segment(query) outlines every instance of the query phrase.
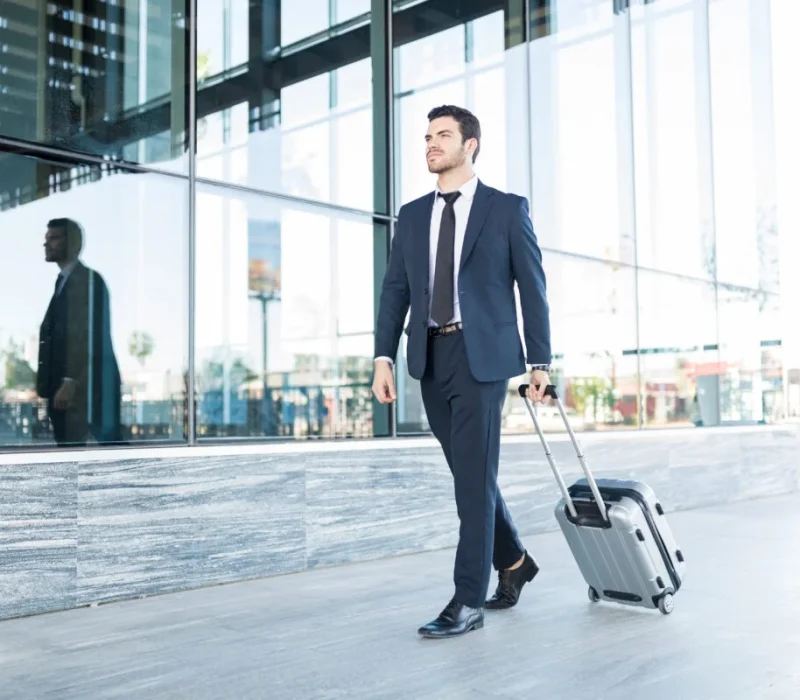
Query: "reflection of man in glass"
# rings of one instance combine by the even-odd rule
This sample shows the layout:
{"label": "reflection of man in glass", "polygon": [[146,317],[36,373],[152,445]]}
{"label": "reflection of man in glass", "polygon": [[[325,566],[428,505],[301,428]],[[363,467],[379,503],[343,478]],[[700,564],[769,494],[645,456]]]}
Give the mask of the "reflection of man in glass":
{"label": "reflection of man in glass", "polygon": [[61,218],[48,222],[44,245],[46,260],[60,267],[53,294],[40,329],[37,393],[48,402],[48,411],[57,445],[84,446],[91,434],[99,442],[114,442],[120,440],[120,375],[111,340],[110,323],[109,291],[102,277],[79,260],[83,244],[83,231],[79,224],[71,219]]}

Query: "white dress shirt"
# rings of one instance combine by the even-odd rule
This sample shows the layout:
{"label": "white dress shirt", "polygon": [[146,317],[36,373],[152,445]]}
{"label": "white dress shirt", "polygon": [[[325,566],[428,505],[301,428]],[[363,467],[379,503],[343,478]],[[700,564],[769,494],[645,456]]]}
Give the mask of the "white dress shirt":
{"label": "white dress shirt", "polygon": [[[461,322],[460,304],[458,290],[458,275],[468,219],[478,183],[477,174],[472,177],[457,190],[461,193],[453,205],[455,216],[454,262],[453,288],[454,312],[451,323]],[[439,325],[430,317],[435,279],[435,270],[439,236],[442,216],[446,202],[439,195],[442,191],[437,184],[434,193],[434,201],[430,224],[429,267],[429,291],[428,324],[430,328]],[[393,359],[386,357],[376,357],[375,361],[387,361],[393,365]]]}
{"label": "white dress shirt", "polygon": [[69,276],[74,269],[77,265],[77,259],[67,265],[60,271],[59,275],[60,279],[58,287],[56,291],[56,295],[59,295],[62,291],[67,281]]}
{"label": "white dress shirt", "polygon": [[[455,216],[454,261],[453,290],[453,316],[449,323],[456,323],[461,322],[461,316],[458,289],[458,280],[460,263],[467,224],[478,181],[477,175],[473,177],[459,188],[460,195],[453,204]],[[430,309],[432,304],[435,282],[435,270],[441,221],[443,212],[446,205],[445,200],[439,196],[441,192],[437,184],[430,226],[429,269],[429,326],[434,327],[438,324],[430,318]]]}
{"label": "white dress shirt", "polygon": [[[454,307],[453,317],[450,322],[455,323],[461,322],[461,315],[458,288],[458,280],[460,264],[467,224],[478,183],[477,175],[475,175],[459,188],[460,195],[453,204],[455,215],[454,265],[453,293]],[[441,220],[445,205],[444,199],[438,196],[441,191],[437,184],[434,194],[434,201],[430,225],[429,268],[429,299],[428,322],[429,327],[434,327],[438,325],[430,316],[435,280],[435,269]],[[393,358],[380,356],[375,358],[375,361],[388,361],[390,365],[394,364]],[[539,364],[530,365],[531,369],[538,369],[549,370],[549,365]]]}

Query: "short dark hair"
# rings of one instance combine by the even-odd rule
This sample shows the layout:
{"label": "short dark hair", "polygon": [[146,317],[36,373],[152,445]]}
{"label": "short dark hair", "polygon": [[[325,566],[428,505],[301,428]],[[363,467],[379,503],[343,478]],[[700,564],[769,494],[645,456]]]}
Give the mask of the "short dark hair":
{"label": "short dark hair", "polygon": [[452,105],[443,105],[432,109],[428,114],[428,118],[429,122],[442,117],[451,117],[458,123],[462,138],[462,142],[471,139],[475,139],[477,143],[476,149],[473,155],[473,164],[475,161],[480,151],[481,128],[478,118],[468,110],[464,108]]}
{"label": "short dark hair", "polygon": [[57,218],[49,220],[46,227],[63,231],[66,241],[68,255],[77,257],[82,251],[84,241],[83,230],[80,224],[74,220],[69,218]]}

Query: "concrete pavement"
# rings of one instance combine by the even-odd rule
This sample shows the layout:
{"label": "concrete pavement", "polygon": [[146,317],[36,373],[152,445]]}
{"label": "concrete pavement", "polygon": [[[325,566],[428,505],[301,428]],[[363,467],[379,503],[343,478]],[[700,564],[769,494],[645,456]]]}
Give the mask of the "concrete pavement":
{"label": "concrete pavement", "polygon": [[485,628],[453,641],[419,640],[416,628],[437,614],[451,595],[452,550],[368,562],[0,623],[0,699],[5,700],[100,700],[118,698],[143,700],[422,699],[460,700],[521,698],[607,700],[638,698],[673,700],[680,694],[692,700],[786,700],[800,698],[800,496],[795,495],[672,514],[671,521],[690,569],[671,616],[587,601],[586,588],[558,531],[525,539],[543,569],[516,609],[488,615]]}

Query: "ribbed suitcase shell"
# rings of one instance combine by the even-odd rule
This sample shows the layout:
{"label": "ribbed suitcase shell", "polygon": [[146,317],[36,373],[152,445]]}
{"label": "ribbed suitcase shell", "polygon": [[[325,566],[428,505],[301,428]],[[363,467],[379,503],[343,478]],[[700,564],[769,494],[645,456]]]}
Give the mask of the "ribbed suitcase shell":
{"label": "ribbed suitcase shell", "polygon": [[560,499],[555,510],[557,520],[589,589],[589,599],[610,601],[649,608],[665,608],[661,612],[671,612],[672,596],[680,589],[685,569],[684,555],[678,547],[661,505],[651,487],[637,481],[598,478],[596,483],[607,508],[608,522],[601,517],[586,479],[581,479],[570,487],[569,492],[579,514],[577,521],[570,514],[565,499]]}
{"label": "ribbed suitcase shell", "polygon": [[664,614],[671,613],[674,605],[673,596],[681,587],[685,570],[685,561],[667,521],[663,509],[651,487],[639,481],[593,477],[554,386],[548,386],[546,392],[556,403],[586,478],[580,479],[567,489],[527,394],[528,385],[521,385],[518,390],[528,409],[552,470],[563,496],[556,505],[555,515],[581,572],[589,587],[589,599],[595,602],[603,600],[649,608],[657,608]]}

